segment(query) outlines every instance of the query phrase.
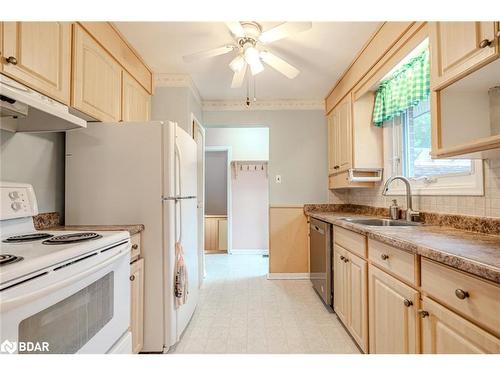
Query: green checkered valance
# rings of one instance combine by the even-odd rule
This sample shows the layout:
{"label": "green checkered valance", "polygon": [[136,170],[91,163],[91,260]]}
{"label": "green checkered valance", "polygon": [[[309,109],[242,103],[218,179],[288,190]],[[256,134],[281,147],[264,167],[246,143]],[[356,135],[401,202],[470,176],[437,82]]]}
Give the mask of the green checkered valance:
{"label": "green checkered valance", "polygon": [[429,97],[430,89],[430,78],[429,51],[426,47],[420,54],[413,58],[406,64],[399,69],[389,78],[381,82],[381,83],[375,94],[375,101],[373,115],[373,123],[377,126],[382,126],[383,122],[390,120],[407,110],[409,107],[417,105],[421,101],[425,100]]}

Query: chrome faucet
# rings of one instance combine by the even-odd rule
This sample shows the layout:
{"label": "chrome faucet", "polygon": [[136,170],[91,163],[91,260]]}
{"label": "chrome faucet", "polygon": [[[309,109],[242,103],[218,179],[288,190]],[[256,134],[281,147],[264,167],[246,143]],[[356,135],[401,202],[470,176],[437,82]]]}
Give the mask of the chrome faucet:
{"label": "chrome faucet", "polygon": [[382,195],[386,195],[388,191],[389,186],[392,182],[399,179],[405,183],[406,191],[407,208],[406,211],[406,221],[418,221],[420,213],[412,209],[412,198],[411,187],[409,179],[403,176],[394,176],[387,179],[385,183]]}

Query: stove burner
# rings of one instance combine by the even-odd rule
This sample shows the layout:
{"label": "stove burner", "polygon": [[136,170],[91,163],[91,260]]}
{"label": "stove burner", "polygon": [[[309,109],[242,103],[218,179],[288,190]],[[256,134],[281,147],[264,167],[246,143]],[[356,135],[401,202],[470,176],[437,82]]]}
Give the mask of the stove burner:
{"label": "stove burner", "polygon": [[23,260],[23,257],[13,255],[9,254],[0,254],[0,266],[11,264],[19,261]]}
{"label": "stove burner", "polygon": [[53,235],[46,233],[30,233],[32,234],[20,235],[12,236],[2,241],[2,242],[7,243],[15,243],[24,242],[35,241],[52,237]]}
{"label": "stove burner", "polygon": [[81,233],[73,233],[59,236],[55,236],[42,242],[42,244],[48,245],[67,244],[80,242],[97,239],[103,237],[97,233],[91,232],[83,232]]}

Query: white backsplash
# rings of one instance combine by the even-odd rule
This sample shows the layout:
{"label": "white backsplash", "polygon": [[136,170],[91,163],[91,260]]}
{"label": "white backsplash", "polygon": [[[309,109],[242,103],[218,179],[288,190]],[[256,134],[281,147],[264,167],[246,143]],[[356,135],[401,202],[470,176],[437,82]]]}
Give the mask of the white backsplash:
{"label": "white backsplash", "polygon": [[[484,196],[413,196],[413,208],[421,211],[452,214],[474,215],[475,216],[500,217],[500,160],[484,160],[484,187],[485,192]],[[329,203],[346,203],[364,205],[379,207],[389,207],[393,199],[397,199],[399,204],[402,208],[406,208],[405,196],[382,196],[382,191],[383,185],[381,182],[376,188],[370,189],[357,189],[330,191],[329,198]]]}

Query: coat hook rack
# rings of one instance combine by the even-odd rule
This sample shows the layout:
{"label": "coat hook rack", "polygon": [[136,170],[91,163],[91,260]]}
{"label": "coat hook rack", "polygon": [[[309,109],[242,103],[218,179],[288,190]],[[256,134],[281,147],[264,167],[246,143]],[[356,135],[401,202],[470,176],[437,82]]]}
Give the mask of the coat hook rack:
{"label": "coat hook rack", "polygon": [[239,172],[255,172],[266,171],[266,178],[268,178],[268,160],[239,160],[231,162],[231,166],[235,180],[237,177]]}

